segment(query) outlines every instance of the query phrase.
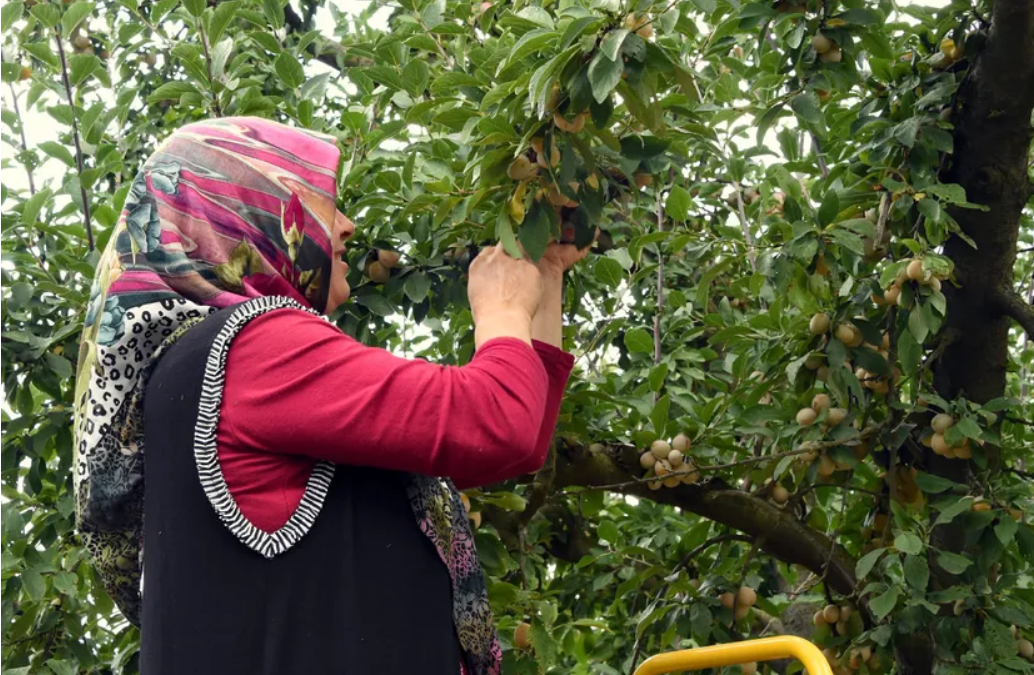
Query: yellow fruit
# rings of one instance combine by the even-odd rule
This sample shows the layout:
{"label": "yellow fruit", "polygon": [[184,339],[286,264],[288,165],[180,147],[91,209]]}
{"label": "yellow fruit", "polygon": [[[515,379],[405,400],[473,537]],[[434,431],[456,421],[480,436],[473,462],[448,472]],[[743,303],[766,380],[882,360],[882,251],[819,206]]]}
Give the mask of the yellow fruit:
{"label": "yellow fruit", "polygon": [[930,447],[938,455],[945,455],[951,450],[950,446],[945,439],[943,433],[935,432],[930,439]]}
{"label": "yellow fruit", "polygon": [[823,365],[816,369],[816,378],[820,381],[826,382],[828,380],[829,370],[827,366]]}
{"label": "yellow fruit", "polygon": [[820,55],[826,53],[832,49],[834,45],[833,41],[820,33],[816,33],[812,39],[812,46],[816,53]]}
{"label": "yellow fruit", "polygon": [[737,605],[734,611],[734,616],[735,620],[742,620],[746,618],[750,613],[751,607],[747,605],[737,604]]}
{"label": "yellow fruit", "polygon": [[747,662],[749,663],[739,664],[743,675],[756,675],[758,667],[756,662]]}
{"label": "yellow fruit", "polygon": [[644,39],[649,39],[653,37],[654,33],[654,29],[652,23],[647,23],[639,28],[635,31],[637,35]]}
{"label": "yellow fruit", "polygon": [[844,605],[846,606],[841,606],[840,611],[840,621],[847,621],[852,613],[852,608],[848,605]]}
{"label": "yellow fruit", "polygon": [[751,587],[743,586],[737,591],[737,600],[738,604],[746,606],[753,606],[756,602],[757,598],[757,594]]}
{"label": "yellow fruit", "polygon": [[151,66],[155,65],[157,60],[156,55],[152,53],[149,53],[144,56],[144,62]]}
{"label": "yellow fruit", "polygon": [[668,488],[672,488],[676,487],[681,484],[681,480],[679,476],[669,476],[662,480],[662,485]]}
{"label": "yellow fruit", "polygon": [[538,167],[534,164],[525,156],[521,155],[515,159],[509,166],[506,174],[513,180],[519,181],[524,180],[534,175],[538,172]]}
{"label": "yellow fruit", "polygon": [[30,79],[32,75],[32,69],[27,66],[21,66],[19,77],[19,81],[22,81]]}
{"label": "yellow fruit", "polygon": [[812,353],[807,356],[804,364],[807,369],[812,370],[816,370],[823,365],[824,357],[821,353]]}
{"label": "yellow fruit", "polygon": [[482,516],[480,512],[472,512],[468,514],[474,529],[478,529],[480,525],[482,520]]}
{"label": "yellow fruit", "polygon": [[819,414],[813,409],[809,407],[807,408],[803,408],[797,413],[796,418],[797,423],[801,426],[813,426],[815,423]]}
{"label": "yellow fruit", "polygon": [[687,435],[680,433],[673,439],[672,448],[680,452],[685,453],[689,451],[691,447],[691,443],[690,439]]}
{"label": "yellow fruit", "polygon": [[651,451],[658,460],[666,460],[673,447],[666,441],[658,439],[651,444]]}
{"label": "yellow fruit", "polygon": [[530,624],[523,622],[515,628],[514,639],[514,645],[520,649],[526,649],[531,646],[530,633]]}
{"label": "yellow fruit", "polygon": [[1022,657],[1029,660],[1034,658],[1034,645],[1028,639],[1019,639],[1017,642],[1017,653]]}
{"label": "yellow fruit", "polygon": [[375,260],[369,264],[365,269],[366,273],[373,282],[380,284],[387,282],[390,278],[391,274],[389,269],[385,267]]}
{"label": "yellow fruit", "polygon": [[908,278],[914,281],[922,281],[924,274],[922,262],[920,259],[914,259],[907,265],[906,272]]}
{"label": "yellow fruit", "polygon": [[884,332],[882,335],[881,345],[883,350],[889,350],[891,345],[889,333]]}
{"label": "yellow fruit", "polygon": [[949,56],[954,61],[958,61],[963,59],[965,55],[964,48],[960,45],[956,44],[953,48]]}
{"label": "yellow fruit", "polygon": [[665,460],[658,460],[653,467],[655,475],[659,477],[663,477],[671,473],[672,469],[671,465]]}
{"label": "yellow fruit", "polygon": [[828,623],[825,618],[824,614],[822,610],[817,610],[813,616],[813,623],[815,627],[821,627],[829,624]]}
{"label": "yellow fruit", "polygon": [[931,422],[931,427],[935,432],[943,434],[954,424],[954,420],[950,415],[943,413],[935,415]]}
{"label": "yellow fruit", "polygon": [[829,316],[821,312],[814,315],[811,319],[809,325],[809,329],[813,335],[820,335],[825,333],[829,330],[830,322]]}
{"label": "yellow fruit", "polygon": [[635,173],[634,176],[636,186],[641,189],[652,185],[653,181],[653,176],[649,174]]}
{"label": "yellow fruit", "polygon": [[554,124],[562,131],[570,133],[577,133],[584,128],[585,120],[586,119],[584,114],[578,114],[572,122],[567,121],[559,111],[554,112]]}
{"label": "yellow fruit", "polygon": [[819,463],[817,471],[820,476],[827,477],[831,476],[836,470],[836,464],[828,455],[824,454],[819,457]]}
{"label": "yellow fruit", "polygon": [[731,610],[734,607],[736,595],[731,592],[727,592],[721,594],[719,598],[722,605]]}
{"label": "yellow fruit", "polygon": [[968,438],[966,438],[960,446],[955,449],[955,457],[961,459],[968,459],[972,458],[972,450]]}
{"label": "yellow fruit", "polygon": [[839,425],[847,415],[847,411],[842,408],[830,408],[827,417],[827,425],[831,427]]}
{"label": "yellow fruit", "polygon": [[895,284],[885,291],[884,298],[885,303],[889,305],[897,305],[901,291],[901,287]]}
{"label": "yellow fruit", "polygon": [[560,152],[555,143],[551,143],[550,148],[549,157],[547,161],[545,150],[542,139],[536,137],[531,143],[536,152],[538,165],[543,168],[555,167],[560,161],[561,157]]}
{"label": "yellow fruit", "polygon": [[77,49],[84,50],[92,46],[92,43],[89,37],[83,34],[79,34],[73,39],[73,43]]}
{"label": "yellow fruit", "polygon": [[829,604],[823,610],[823,615],[827,623],[834,624],[840,620],[840,609],[837,605]]}
{"label": "yellow fruit", "polygon": [[834,45],[829,51],[820,54],[819,57],[823,63],[838,63],[842,61],[842,51],[838,46]]}
{"label": "yellow fruit", "polygon": [[657,480],[658,481],[651,481],[647,484],[650,490],[659,490],[663,486],[661,481]]}
{"label": "yellow fruit", "polygon": [[941,41],[940,46],[940,51],[946,56],[950,57],[952,53],[955,48],[955,43],[953,39],[949,38],[946,38]]}
{"label": "yellow fruit", "polygon": [[668,454],[667,459],[668,463],[674,468],[680,467],[683,463],[683,457],[682,453],[674,449]]}
{"label": "yellow fruit", "polygon": [[461,493],[460,496],[461,502],[462,502],[466,512],[469,514],[470,512],[471,505],[469,497],[465,494]]}
{"label": "yellow fruit", "polygon": [[940,292],[942,288],[942,284],[941,280],[936,277],[932,276],[927,282],[930,288],[931,288],[935,291]]}
{"label": "yellow fruit", "polygon": [[640,460],[641,468],[648,470],[653,468],[655,464],[658,460],[657,459],[652,452],[648,451],[641,455]]}
{"label": "yellow fruit", "polygon": [[992,510],[992,505],[987,502],[979,501],[981,502],[975,502],[971,507],[973,511],[980,512],[986,512]]}
{"label": "yellow fruit", "polygon": [[786,488],[779,484],[777,484],[773,489],[771,494],[773,500],[778,504],[784,504],[790,499],[790,493]]}
{"label": "yellow fruit", "polygon": [[829,409],[832,405],[830,397],[824,393],[819,393],[814,396],[810,406],[815,412],[820,414],[825,410]]}
{"label": "yellow fruit", "polygon": [[395,267],[398,263],[400,258],[400,254],[393,251],[380,249],[378,252],[378,261],[380,265],[388,269]]}
{"label": "yellow fruit", "polygon": [[588,176],[585,180],[586,184],[590,186],[594,190],[599,189],[599,181],[595,173]]}

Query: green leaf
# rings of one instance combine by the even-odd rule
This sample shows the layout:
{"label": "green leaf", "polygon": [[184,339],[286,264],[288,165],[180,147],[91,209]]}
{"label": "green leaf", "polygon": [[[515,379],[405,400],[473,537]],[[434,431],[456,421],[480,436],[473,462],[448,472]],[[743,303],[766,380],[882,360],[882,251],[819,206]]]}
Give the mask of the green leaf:
{"label": "green leaf", "polygon": [[970,559],[962,555],[946,551],[937,551],[937,565],[950,574],[960,574],[973,564]]}
{"label": "green leaf", "polygon": [[183,81],[170,81],[161,85],[148,96],[147,101],[150,105],[156,103],[166,100],[174,100],[178,101],[184,94],[199,94],[198,90],[192,83]]}
{"label": "green leaf", "polygon": [[516,259],[520,259],[523,255],[517,243],[512,221],[504,208],[500,212],[496,222],[496,237],[509,255]]}
{"label": "green leaf", "polygon": [[919,472],[915,478],[915,482],[922,491],[929,494],[936,494],[950,490],[964,490],[965,486],[961,485],[950,480],[936,475],[924,472]]}
{"label": "green leaf", "polygon": [[74,54],[68,57],[69,71],[69,78],[73,87],[77,87],[102,67],[102,63],[98,57],[92,54],[86,53]]}
{"label": "green leaf", "polygon": [[897,586],[890,586],[886,591],[872,599],[869,604],[869,607],[875,617],[880,620],[886,617],[895,608],[901,592]]}
{"label": "green leaf", "polygon": [[44,26],[52,29],[56,27],[60,21],[61,15],[60,5],[48,2],[38,2],[29,9],[30,14],[38,20]]}
{"label": "green leaf", "polygon": [[51,192],[49,188],[44,188],[25,201],[22,212],[21,221],[24,225],[34,226],[38,220],[39,214],[42,208],[51,197]]}
{"label": "green leaf", "polygon": [[613,289],[618,287],[624,277],[624,272],[620,264],[615,260],[609,257],[601,256],[596,259],[593,270],[594,275],[600,282]]}
{"label": "green leaf", "polygon": [[20,576],[22,585],[26,592],[33,601],[38,602],[43,598],[45,592],[46,586],[45,582],[41,574],[33,569],[23,571]]}
{"label": "green leaf", "polygon": [[208,39],[213,43],[217,43],[230,22],[235,18],[240,4],[240,0],[222,0],[216,6],[209,21],[208,32]]}
{"label": "green leaf", "polygon": [[972,498],[964,497],[950,506],[942,510],[935,521],[934,526],[950,523],[956,517],[961,514],[970,510],[973,502]]}
{"label": "green leaf", "polygon": [[818,217],[820,225],[825,226],[830,224],[835,220],[836,216],[839,212],[839,198],[834,190],[828,190],[824,197],[818,212]]}
{"label": "green leaf", "polygon": [[295,89],[301,86],[305,81],[305,76],[303,67],[295,57],[288,52],[284,51],[279,54],[274,63],[274,67],[277,74],[281,81],[289,88]]}
{"label": "green leaf", "polygon": [[612,544],[617,544],[619,540],[619,532],[617,527],[613,521],[609,520],[602,520],[597,529],[597,533],[600,538]]}
{"label": "green leaf", "polygon": [[431,92],[436,95],[444,94],[461,87],[481,87],[480,82],[472,76],[461,72],[446,72],[435,79],[431,86]]}
{"label": "green leaf", "polygon": [[285,12],[280,0],[261,0],[261,4],[263,12],[269,22],[274,29],[278,30],[284,26],[284,22]]}
{"label": "green leaf", "polygon": [[910,148],[914,146],[916,136],[921,122],[919,117],[911,117],[895,127],[893,133],[893,137],[900,143],[905,146]]}
{"label": "green leaf", "polygon": [[529,634],[532,647],[535,653],[536,659],[543,672],[549,669],[556,662],[557,652],[557,646],[550,630],[537,618],[532,621]]}
{"label": "green leaf", "polygon": [[618,28],[608,32],[601,41],[599,49],[604,56],[611,61],[618,61],[621,52],[621,48],[626,38],[630,33],[629,29],[622,28]]}
{"label": "green leaf", "polygon": [[910,555],[905,557],[904,568],[905,578],[910,587],[919,591],[925,591],[928,585],[930,573],[929,566],[925,557],[920,555]]}
{"label": "green leaf", "polygon": [[401,78],[406,91],[414,97],[421,96],[427,87],[429,80],[429,69],[426,63],[422,60],[418,59],[414,59],[407,64],[402,72]]}
{"label": "green leaf", "polygon": [[76,675],[78,669],[74,664],[64,660],[51,659],[46,662],[47,667],[56,675]]}
{"label": "green leaf", "polygon": [[894,546],[898,551],[912,555],[917,555],[921,553],[923,546],[921,539],[913,533],[906,532],[902,532],[895,537]]}
{"label": "green leaf", "polygon": [[601,51],[596,53],[590,64],[588,73],[594,100],[598,103],[605,101],[620,81],[624,65],[621,59],[615,61],[608,59]]}
{"label": "green leaf", "polygon": [[867,577],[869,573],[879,559],[887,549],[885,548],[877,548],[861,557],[856,564],[856,576],[860,581]]}
{"label": "green leaf", "polygon": [[395,308],[388,299],[381,295],[377,294],[358,296],[356,302],[370,310],[370,312],[378,316],[387,317],[395,313]]}
{"label": "green leaf", "polygon": [[1012,543],[1018,528],[1017,522],[1011,517],[1006,514],[999,518],[999,522],[995,525],[994,530],[996,536],[1003,546],[1007,546]]}
{"label": "green leaf", "polygon": [[898,353],[902,369],[905,375],[913,376],[917,373],[922,353],[922,348],[909,330],[903,330],[898,338]]}
{"label": "green leaf", "polygon": [[185,9],[194,17],[200,17],[202,14],[207,4],[205,0],[182,0],[182,3]]}
{"label": "green leaf", "polygon": [[421,303],[427,296],[431,287],[431,280],[423,273],[419,271],[414,271],[408,275],[404,284],[404,291],[407,297],[414,303]]}
{"label": "green leaf", "polygon": [[663,387],[669,368],[667,363],[662,362],[654,366],[650,371],[648,376],[648,380],[650,384],[651,391],[658,392]]}
{"label": "green leaf", "polygon": [[94,4],[83,0],[79,0],[66,9],[61,19],[61,32],[63,37],[67,39],[78,24],[92,12],[94,8]]}
{"label": "green leaf", "polygon": [[641,328],[635,328],[625,333],[624,338],[624,343],[626,347],[630,352],[639,353],[652,353],[654,350],[653,338],[649,332]]}
{"label": "green leaf", "polygon": [[505,68],[529,55],[543,51],[556,40],[557,36],[555,32],[544,29],[540,29],[527,32],[519,39],[506,59],[501,62],[497,70],[497,74],[501,73]]}
{"label": "green leaf", "polygon": [[665,210],[667,214],[675,220],[684,221],[689,217],[689,212],[692,205],[692,198],[690,194],[686,189],[679,185],[674,185],[669,192],[665,205]]}
{"label": "green leaf", "polygon": [[654,429],[658,436],[663,436],[668,421],[670,405],[670,397],[666,394],[658,399],[651,412],[650,416]]}
{"label": "green leaf", "polygon": [[930,221],[936,224],[940,222],[941,218],[941,208],[939,203],[935,199],[927,198],[918,202],[917,207],[922,214]]}
{"label": "green leaf", "polygon": [[552,208],[541,201],[534,201],[518,231],[519,240],[525,251],[533,262],[538,262],[544,254],[549,242],[551,231],[551,220]]}
{"label": "green leaf", "polygon": [[24,7],[24,2],[18,0],[8,2],[4,4],[0,11],[0,30],[5,33],[10,29],[12,24],[22,18]]}
{"label": "green leaf", "polygon": [[822,115],[817,97],[813,94],[809,93],[802,93],[794,97],[790,102],[790,107],[801,120],[808,124],[820,124],[822,121]]}

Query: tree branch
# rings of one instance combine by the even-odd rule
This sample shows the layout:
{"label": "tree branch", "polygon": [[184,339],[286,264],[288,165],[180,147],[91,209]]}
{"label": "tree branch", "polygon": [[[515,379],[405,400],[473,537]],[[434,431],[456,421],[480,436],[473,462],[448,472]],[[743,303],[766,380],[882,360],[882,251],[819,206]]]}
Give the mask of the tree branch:
{"label": "tree branch", "polygon": [[832,547],[826,579],[832,589],[841,595],[851,595],[855,589],[854,560],[845,550],[823,534],[798,521],[792,513],[747,493],[732,488],[718,478],[705,483],[652,491],[645,482],[626,482],[638,472],[630,467],[638,467],[638,454],[634,448],[625,448],[618,452],[611,450],[595,452],[583,447],[558,448],[556,487],[616,484],[623,485],[613,491],[679,507],[754,537],[762,537],[764,551],[786,562],[802,565],[821,575]]}
{"label": "tree branch", "polygon": [[991,294],[989,301],[994,308],[1002,314],[1015,320],[1024,330],[1029,337],[1034,338],[1034,306],[1028,303],[1017,293],[1009,291],[999,291]]}
{"label": "tree branch", "polygon": [[[76,114],[76,107],[69,76],[69,69],[60,33],[55,28],[54,35],[60,59],[62,74],[62,79],[68,104],[71,110],[72,131],[75,150],[75,158],[77,170],[77,177],[81,178],[84,169],[79,130]],[[95,242],[92,228],[90,202],[86,189],[80,179],[80,195],[83,203],[84,223],[87,236],[88,248],[92,252],[95,248]]]}

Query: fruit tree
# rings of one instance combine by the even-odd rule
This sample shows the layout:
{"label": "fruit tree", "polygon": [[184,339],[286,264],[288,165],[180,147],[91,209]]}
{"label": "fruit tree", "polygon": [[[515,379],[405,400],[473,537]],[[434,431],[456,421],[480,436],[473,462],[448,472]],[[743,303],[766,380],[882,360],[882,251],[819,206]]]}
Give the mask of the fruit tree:
{"label": "fruit tree", "polygon": [[[8,0],[2,7],[3,490],[2,651],[5,673],[134,673],[139,638],[100,588],[72,531],[70,404],[78,337],[93,271],[140,164],[171,130],[210,115],[259,115],[334,134],[344,150],[339,206],[361,226],[349,258],[354,299],[331,318],[364,343],[444,363],[464,363],[474,351],[464,275],[477,246],[500,240],[513,255],[540,256],[550,237],[569,237],[595,251],[566,281],[565,347],[578,358],[548,463],[535,476],[467,493],[509,673],[628,673],[645,657],[661,651],[776,633],[801,634],[822,646],[838,674],[1031,673],[1034,614],[1032,499],[1034,347],[1031,115],[1034,104],[1034,7],[1029,0],[687,0],[524,0],[512,3],[433,0],[334,4],[316,0]],[[745,664],[740,670],[793,672],[778,664]]]}

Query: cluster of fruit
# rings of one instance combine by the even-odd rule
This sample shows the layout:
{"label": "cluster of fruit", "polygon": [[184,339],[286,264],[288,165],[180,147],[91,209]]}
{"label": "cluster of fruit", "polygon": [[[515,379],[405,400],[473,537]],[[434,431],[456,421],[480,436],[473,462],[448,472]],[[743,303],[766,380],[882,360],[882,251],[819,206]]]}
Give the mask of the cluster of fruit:
{"label": "cluster of fruit", "polygon": [[842,51],[838,44],[834,41],[820,32],[817,32],[812,39],[812,46],[819,58],[824,63],[839,63],[842,59]]}
{"label": "cluster of fruit", "polygon": [[972,457],[972,451],[969,438],[963,438],[961,442],[953,445],[946,440],[945,433],[954,425],[955,421],[951,414],[941,413],[934,416],[931,422],[930,427],[933,433],[922,438],[922,443],[933,450],[935,454],[948,458],[968,459]]}
{"label": "cluster of fruit", "polygon": [[[861,331],[851,322],[841,322],[832,330],[832,335],[849,349],[864,347],[874,351],[889,363],[890,336],[883,332],[879,345],[867,343]],[[896,382],[900,380],[902,374],[898,368],[889,368],[890,376],[870,372],[864,368],[859,367],[854,372],[862,386],[882,396],[889,392],[891,378]],[[813,336],[823,336],[825,345],[829,343],[826,336],[833,327],[830,317],[822,311],[812,316],[809,325],[809,330]],[[822,354],[812,353],[805,361],[805,367],[816,372],[817,379],[827,381],[829,372]],[[847,360],[846,364],[849,369],[852,364]]]}
{"label": "cluster of fruit", "polygon": [[691,442],[688,436],[680,433],[670,443],[664,440],[656,440],[651,444],[651,448],[643,453],[640,458],[640,466],[658,479],[649,482],[650,489],[656,490],[662,487],[674,488],[681,484],[692,484],[699,480],[700,474],[693,460],[685,456],[691,448]]}
{"label": "cluster of fruit", "polygon": [[377,260],[371,262],[367,264],[364,271],[369,278],[375,283],[382,284],[387,282],[391,276],[391,270],[398,265],[400,258],[400,254],[396,252],[380,248],[377,252]]}
{"label": "cluster of fruit", "polygon": [[756,592],[751,588],[747,586],[741,586],[735,593],[731,592],[722,593],[719,597],[721,604],[734,613],[735,620],[742,620],[748,616],[752,607],[756,604],[757,598]]}
{"label": "cluster of fruit", "polygon": [[922,259],[918,258],[912,260],[899,271],[890,287],[883,291],[883,295],[874,294],[872,298],[875,303],[880,306],[896,305],[900,307],[907,308],[910,304],[910,299],[915,295],[902,293],[903,285],[909,281],[914,282],[920,286],[928,286],[931,290],[940,292],[942,285],[942,279],[947,277],[940,274],[936,274],[931,270],[925,267]]}

